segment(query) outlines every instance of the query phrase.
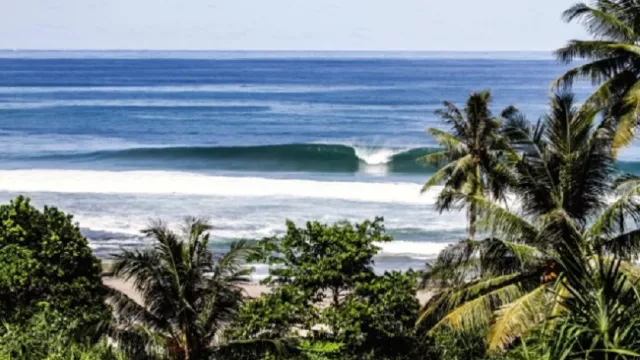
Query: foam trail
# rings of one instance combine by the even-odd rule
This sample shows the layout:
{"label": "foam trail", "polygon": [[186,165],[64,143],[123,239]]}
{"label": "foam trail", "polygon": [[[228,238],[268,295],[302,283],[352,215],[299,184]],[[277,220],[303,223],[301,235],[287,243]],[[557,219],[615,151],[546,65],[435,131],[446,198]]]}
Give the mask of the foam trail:
{"label": "foam trail", "polygon": [[382,249],[379,255],[409,255],[413,256],[417,255],[421,258],[427,258],[436,256],[451,243],[429,242],[423,242],[407,241],[395,240],[388,243],[382,243],[378,244]]}
{"label": "foam trail", "polygon": [[352,146],[357,157],[364,162],[369,165],[379,165],[386,164],[392,161],[393,156],[397,155],[404,152],[408,151],[408,149],[397,149],[375,148],[364,148],[356,146]]}
{"label": "foam trail", "polygon": [[438,188],[420,196],[420,185],[411,183],[382,183],[273,179],[250,177],[213,176],[181,172],[155,171],[127,171],[121,172],[70,170],[0,170],[0,191],[19,192],[93,193],[104,194],[179,194],[240,197],[290,197],[324,199],[335,199],[364,202],[420,204],[434,204]]}

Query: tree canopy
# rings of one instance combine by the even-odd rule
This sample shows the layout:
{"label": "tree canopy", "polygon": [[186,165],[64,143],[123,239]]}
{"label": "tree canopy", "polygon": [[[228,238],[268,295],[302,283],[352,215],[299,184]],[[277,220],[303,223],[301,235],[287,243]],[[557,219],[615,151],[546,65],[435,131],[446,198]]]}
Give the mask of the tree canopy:
{"label": "tree canopy", "polygon": [[[561,300],[571,292],[565,279],[580,278],[599,270],[578,270],[566,264],[589,264],[606,256],[622,260],[637,258],[640,251],[640,238],[637,230],[640,211],[637,201],[638,177],[618,174],[614,165],[613,148],[615,131],[611,122],[596,120],[597,112],[588,106],[576,107],[572,94],[560,93],[551,98],[549,113],[533,128],[521,122],[513,123],[507,131],[513,144],[513,152],[518,158],[512,169],[515,181],[513,187],[517,205],[509,209],[480,197],[473,200],[483,211],[482,223],[490,236],[483,240],[462,242],[443,251],[434,265],[424,274],[423,283],[445,285],[424,309],[421,319],[433,329],[444,326],[467,329],[489,328],[487,341],[490,349],[498,352],[546,320],[558,317],[568,309]],[[631,280],[637,277],[633,273],[626,271]],[[452,278],[447,274],[464,274]],[[613,194],[613,200],[607,198]]]}
{"label": "tree canopy", "polygon": [[190,360],[210,358],[225,347],[235,345],[225,340],[224,330],[242,304],[244,296],[240,285],[250,281],[251,268],[244,266],[246,259],[255,252],[255,248],[245,241],[233,243],[228,252],[217,259],[208,247],[211,227],[204,219],[187,218],[180,234],[176,233],[160,222],[143,231],[154,242],[152,247],[139,250],[124,250],[115,256],[113,274],[131,282],[142,297],[142,304],[137,303],[125,294],[114,291],[109,301],[116,313],[115,338],[131,357],[143,359],[170,358]]}
{"label": "tree canopy", "polygon": [[606,109],[611,117],[617,124],[613,140],[614,150],[630,143],[633,139],[640,112],[640,25],[640,3],[635,0],[595,0],[590,4],[580,2],[565,11],[563,15],[565,20],[569,22],[579,21],[595,39],[589,40],[572,40],[555,52],[559,60],[572,64],[576,59],[587,62],[570,70],[556,80],[554,86],[569,88],[576,79],[586,79],[599,86],[586,103],[597,109]]}
{"label": "tree canopy", "polygon": [[76,316],[83,317],[85,321],[94,322],[109,316],[104,301],[107,292],[100,279],[101,269],[100,261],[95,257],[72,217],[53,207],[46,207],[41,211],[32,206],[27,198],[20,196],[5,205],[0,205],[0,317],[6,321],[29,318],[36,310],[37,303],[48,303],[51,308]]}
{"label": "tree canopy", "polygon": [[281,338],[301,336],[310,342],[303,350],[304,355],[313,357],[320,344],[333,344],[338,347],[325,354],[329,359],[333,354],[340,358],[400,359],[416,351],[417,334],[414,326],[418,315],[419,305],[416,296],[416,274],[395,272],[376,275],[373,269],[374,257],[379,251],[378,243],[393,240],[385,233],[381,218],[356,224],[341,222],[332,225],[310,222],[300,228],[291,222],[287,222],[287,232],[284,236],[264,239],[260,243],[264,251],[263,258],[273,265],[269,271],[270,275],[264,282],[274,287],[270,293],[245,305],[235,322],[234,331],[237,337],[252,338]]}
{"label": "tree canopy", "polygon": [[476,232],[476,222],[480,211],[471,199],[478,196],[485,196],[498,200],[503,200],[510,180],[510,174],[504,160],[504,154],[509,148],[508,139],[501,134],[501,119],[516,119],[519,114],[515,107],[510,106],[502,110],[498,116],[494,116],[490,109],[492,98],[490,91],[473,92],[468,98],[464,109],[460,109],[454,104],[447,101],[443,102],[444,107],[435,113],[450,130],[446,131],[438,128],[431,128],[427,130],[443,149],[427,155],[420,160],[429,164],[441,165],[442,167],[432,175],[422,188],[422,193],[437,185],[444,184],[444,189],[439,193],[435,207],[441,211],[459,207],[467,207],[469,238],[473,239]]}

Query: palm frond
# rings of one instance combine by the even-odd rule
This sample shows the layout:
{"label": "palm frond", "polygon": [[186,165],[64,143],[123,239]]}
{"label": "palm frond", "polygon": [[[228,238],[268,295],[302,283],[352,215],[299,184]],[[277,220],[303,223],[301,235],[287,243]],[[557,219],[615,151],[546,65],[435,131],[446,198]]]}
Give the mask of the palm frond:
{"label": "palm frond", "polygon": [[612,238],[597,242],[594,246],[616,256],[622,259],[637,259],[640,254],[640,229],[636,229],[619,235]]}
{"label": "palm frond", "polygon": [[432,165],[440,165],[445,163],[449,160],[449,156],[447,152],[445,151],[438,151],[436,152],[430,153],[424,156],[417,159],[418,162],[423,164]]}
{"label": "palm frond", "polygon": [[[574,83],[576,79],[589,79],[594,85],[599,85],[605,82],[613,80],[612,74],[622,73],[626,71],[628,62],[628,56],[621,55],[616,57],[607,57],[603,59],[596,60],[574,68],[568,71],[564,74],[553,81],[551,87],[552,89],[561,88],[567,89]],[[613,90],[618,88],[611,86],[617,82],[623,77],[619,77],[607,86],[601,86],[598,90],[600,94],[597,96],[591,96],[589,102],[593,103],[595,99],[599,105],[608,101],[605,96],[613,94]],[[563,50],[569,52],[573,49],[566,48],[558,50],[558,56],[570,56],[562,54]]]}
{"label": "palm frond", "polygon": [[582,3],[578,3],[567,10],[562,14],[565,21],[570,22],[577,20],[582,22],[590,33],[597,37],[603,37],[619,41],[634,41],[638,35],[633,27],[628,24],[617,17],[609,11],[605,11]]}
{"label": "palm frond", "polygon": [[[627,59],[618,59],[620,67],[611,67],[605,66],[606,71],[601,69],[596,71],[604,76],[600,81],[595,82],[598,78],[592,77],[593,81],[600,86],[586,99],[586,104],[597,109],[608,108],[614,106],[620,99],[626,90],[633,86],[635,79],[634,71],[628,69],[623,64]],[[596,68],[601,67],[600,61],[595,61],[591,63]],[[572,76],[573,70],[580,70],[580,67],[568,72],[565,76]],[[610,59],[604,59],[603,62]]]}
{"label": "palm frond", "polygon": [[427,191],[433,187],[438,185],[442,183],[450,174],[455,167],[457,162],[453,162],[448,164],[434,173],[426,182],[421,189],[421,194]]}
{"label": "palm frond", "polygon": [[570,40],[566,46],[556,50],[555,54],[558,59],[566,63],[570,63],[577,58],[599,61],[604,58],[633,55],[638,50],[632,46],[631,47],[623,46],[620,42],[605,40]]}
{"label": "palm frond", "polygon": [[430,128],[427,130],[435,140],[443,147],[444,147],[451,158],[454,158],[462,154],[466,153],[465,145],[462,141],[452,134],[436,128]]}
{"label": "palm frond", "polygon": [[638,118],[640,115],[640,80],[636,80],[634,84],[628,87],[625,92],[620,105],[621,111],[619,115],[614,140],[614,148],[617,149],[630,144],[633,140],[636,134],[636,130],[638,125]]}
{"label": "palm frond", "polygon": [[131,324],[144,323],[155,330],[159,330],[168,331],[169,324],[165,319],[158,317],[150,312],[143,305],[139,304],[127,296],[127,295],[111,289],[108,298],[107,302],[113,309],[115,314],[120,320]]}
{"label": "palm frond", "polygon": [[232,243],[230,248],[222,257],[217,260],[213,270],[213,278],[224,275],[235,273],[241,269],[246,263],[247,259],[255,255],[260,251],[258,247],[245,240],[239,240]]}
{"label": "palm frond", "polygon": [[461,112],[453,103],[444,100],[443,104],[444,108],[436,110],[435,114],[448,125],[452,127],[452,132],[455,136],[459,136],[463,137],[466,132],[465,120]]}
{"label": "palm frond", "polygon": [[540,267],[542,262],[549,258],[539,248],[530,245],[493,238],[485,240],[486,244],[486,249],[482,257],[483,268],[486,271],[495,275],[500,275],[508,273],[527,271]]}
{"label": "palm frond", "polygon": [[543,284],[523,295],[514,301],[503,306],[496,313],[496,318],[490,329],[488,340],[488,346],[490,351],[501,351],[515,340],[543,321],[547,306],[548,284]]}
{"label": "palm frond", "polygon": [[455,329],[473,330],[485,327],[489,324],[493,315],[493,311],[502,304],[509,303],[521,295],[519,287],[515,285],[508,285],[494,290],[463,303],[450,311],[439,321],[432,327],[432,331],[438,329],[443,326],[448,326]]}
{"label": "palm frond", "polygon": [[[224,328],[231,320],[243,301],[242,290],[239,285],[248,281],[252,269],[245,267],[246,261],[257,253],[257,248],[244,240],[233,243],[227,253],[215,260],[208,246],[211,227],[206,220],[195,218],[186,218],[181,234],[176,234],[162,223],[157,223],[144,231],[153,241],[152,248],[141,250],[123,250],[115,255],[114,275],[130,281],[142,297],[142,304],[137,304],[123,294],[113,293],[109,301],[115,311],[118,332],[133,338],[137,336],[146,342],[156,338],[164,341],[146,345],[136,348],[148,354],[163,350],[163,358],[174,352],[193,358],[205,357],[221,345],[220,341]],[[146,333],[139,332],[143,327]]]}
{"label": "palm frond", "polygon": [[423,274],[420,286],[422,288],[434,286],[438,287],[456,285],[467,280],[467,276],[477,270],[480,257],[479,251],[483,245],[481,242],[468,239],[448,246],[440,252],[433,264],[427,265],[427,269]]}
{"label": "palm frond", "polygon": [[640,204],[637,199],[640,195],[640,178],[634,175],[623,175],[616,180],[615,187],[615,193],[619,195],[613,202],[609,204],[593,222],[586,235],[591,239],[596,239],[610,235],[620,231],[624,231],[625,217],[631,217],[637,225],[640,224]]}
{"label": "palm frond", "polygon": [[521,216],[510,211],[498,205],[493,202],[481,197],[474,197],[473,201],[482,211],[483,217],[479,224],[482,229],[485,229],[497,234],[506,240],[529,241],[533,241],[538,235],[538,231],[536,227]]}
{"label": "palm frond", "polygon": [[[457,324],[464,320],[462,310],[467,309],[473,312],[478,311],[472,316],[475,320],[488,319],[485,315],[488,310],[487,305],[495,309],[507,302],[507,300],[516,298],[516,292],[520,291],[522,283],[538,276],[532,273],[514,273],[501,276],[480,279],[455,287],[443,289],[429,300],[422,309],[418,322],[425,325],[430,329],[436,328],[436,324],[441,325],[452,321]],[[483,298],[466,307],[461,309],[455,314],[447,320],[444,320],[449,313],[469,302],[481,298]],[[469,324],[474,323],[479,323],[476,321],[470,321]]]}

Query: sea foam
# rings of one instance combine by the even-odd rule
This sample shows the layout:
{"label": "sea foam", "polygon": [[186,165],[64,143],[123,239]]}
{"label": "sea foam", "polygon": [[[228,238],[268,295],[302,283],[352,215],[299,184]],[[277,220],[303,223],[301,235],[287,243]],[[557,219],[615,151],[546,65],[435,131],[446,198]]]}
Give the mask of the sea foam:
{"label": "sea foam", "polygon": [[362,161],[369,165],[382,165],[391,162],[394,156],[405,152],[411,149],[403,149],[381,148],[362,147],[353,145],[353,148],[356,156]]}
{"label": "sea foam", "polygon": [[381,248],[381,255],[392,255],[397,256],[404,255],[422,259],[432,258],[436,256],[445,248],[450,245],[450,243],[444,242],[426,242],[406,241],[396,240],[391,242],[378,244]]}
{"label": "sea foam", "polygon": [[434,204],[438,188],[421,195],[419,183],[387,183],[274,179],[251,177],[214,176],[183,172],[157,171],[121,171],[49,170],[2,170],[0,174],[0,191],[19,192],[91,193],[104,194],[175,194],[244,197],[287,197],[325,199],[336,199],[363,202],[419,204]]}

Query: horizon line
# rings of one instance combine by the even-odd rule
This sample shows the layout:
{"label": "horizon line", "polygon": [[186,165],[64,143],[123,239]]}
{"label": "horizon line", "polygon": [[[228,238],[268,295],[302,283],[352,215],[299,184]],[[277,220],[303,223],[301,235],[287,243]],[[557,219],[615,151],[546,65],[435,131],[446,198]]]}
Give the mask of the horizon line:
{"label": "horizon line", "polygon": [[92,49],[68,48],[69,49],[57,48],[48,49],[44,48],[0,48],[0,51],[14,52],[23,51],[44,52],[48,51],[55,52],[69,52],[73,51],[78,52],[128,52],[132,51],[141,52],[318,52],[365,53],[379,52],[394,53],[484,53],[488,52],[495,53],[543,53],[547,52],[551,53],[556,50],[542,50],[538,49],[532,50],[481,50],[477,49],[471,50],[402,50],[398,49],[380,50],[371,49],[365,50],[346,50],[334,49],[330,50],[324,49],[294,49],[290,50],[284,49],[142,49],[122,49],[114,48]]}

